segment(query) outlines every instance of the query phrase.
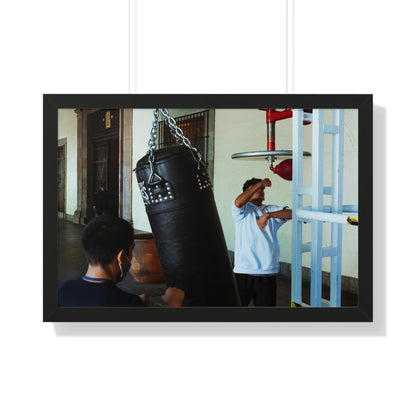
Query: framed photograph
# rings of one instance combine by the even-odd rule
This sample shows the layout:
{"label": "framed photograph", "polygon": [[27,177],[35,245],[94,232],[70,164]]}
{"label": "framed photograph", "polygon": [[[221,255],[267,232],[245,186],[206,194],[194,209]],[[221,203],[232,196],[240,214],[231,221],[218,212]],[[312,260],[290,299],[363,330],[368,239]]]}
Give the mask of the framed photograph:
{"label": "framed photograph", "polygon": [[371,322],[373,318],[372,222],[373,114],[372,95],[134,95],[61,95],[45,94],[44,99],[44,322]]}

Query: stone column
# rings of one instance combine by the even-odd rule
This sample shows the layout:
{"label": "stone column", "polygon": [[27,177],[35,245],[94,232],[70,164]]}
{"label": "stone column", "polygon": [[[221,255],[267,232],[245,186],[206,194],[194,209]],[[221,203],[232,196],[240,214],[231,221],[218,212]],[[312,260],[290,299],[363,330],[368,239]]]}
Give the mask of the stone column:
{"label": "stone column", "polygon": [[119,213],[120,217],[133,224],[132,213],[132,173],[133,131],[133,109],[120,109],[120,148],[119,155],[120,177],[120,184]]}
{"label": "stone column", "polygon": [[74,223],[83,224],[85,223],[84,219],[87,213],[87,115],[83,110],[77,109],[75,111],[77,115],[77,208],[75,212],[73,221]]}
{"label": "stone column", "polygon": [[80,109],[76,109],[75,112],[77,115],[77,208],[74,213],[73,220],[74,223],[81,224],[81,217],[82,219],[81,210],[81,206],[82,184],[82,128],[83,114]]}

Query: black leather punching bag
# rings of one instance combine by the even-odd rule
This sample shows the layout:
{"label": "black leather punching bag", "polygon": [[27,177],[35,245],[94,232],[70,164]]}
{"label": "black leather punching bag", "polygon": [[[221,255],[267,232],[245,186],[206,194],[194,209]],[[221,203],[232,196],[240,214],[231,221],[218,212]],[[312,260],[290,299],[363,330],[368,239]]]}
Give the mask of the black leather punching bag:
{"label": "black leather punching bag", "polygon": [[184,146],[176,145],[154,151],[153,171],[147,155],[138,161],[136,167],[136,175],[144,202],[167,285],[181,288],[185,293],[184,306],[239,306],[240,302],[232,269],[229,259],[225,240],[214,199],[211,182],[205,167],[198,159],[196,152]]}

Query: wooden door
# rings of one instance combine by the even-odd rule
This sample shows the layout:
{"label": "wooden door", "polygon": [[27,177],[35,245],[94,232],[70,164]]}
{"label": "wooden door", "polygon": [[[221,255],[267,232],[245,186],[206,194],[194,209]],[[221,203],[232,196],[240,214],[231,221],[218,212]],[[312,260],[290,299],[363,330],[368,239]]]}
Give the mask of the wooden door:
{"label": "wooden door", "polygon": [[115,138],[94,141],[92,146],[93,152],[93,188],[94,192],[98,191],[102,185],[110,192],[111,201],[110,199],[110,213],[113,215],[118,215],[119,195],[119,144],[118,137]]}
{"label": "wooden door", "polygon": [[102,184],[110,192],[111,200],[110,213],[118,216],[119,204],[119,110],[101,110],[88,116],[88,172],[87,201],[88,205],[87,212],[87,222],[96,215],[92,207],[95,192],[99,190]]}

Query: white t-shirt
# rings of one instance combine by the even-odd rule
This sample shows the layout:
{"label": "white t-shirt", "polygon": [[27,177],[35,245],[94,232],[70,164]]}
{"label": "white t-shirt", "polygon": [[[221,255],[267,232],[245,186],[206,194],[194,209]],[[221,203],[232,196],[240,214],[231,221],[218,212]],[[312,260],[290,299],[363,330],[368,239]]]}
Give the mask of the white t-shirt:
{"label": "white t-shirt", "polygon": [[279,272],[279,256],[280,252],[277,234],[278,228],[288,220],[276,218],[270,218],[267,223],[266,227],[262,230],[257,224],[257,220],[266,212],[272,212],[284,209],[284,207],[273,205],[262,205],[259,207],[248,201],[242,208],[235,207],[235,199],[232,203],[232,216],[235,226],[235,242],[234,265],[234,272],[243,274],[260,275],[274,274]]}

